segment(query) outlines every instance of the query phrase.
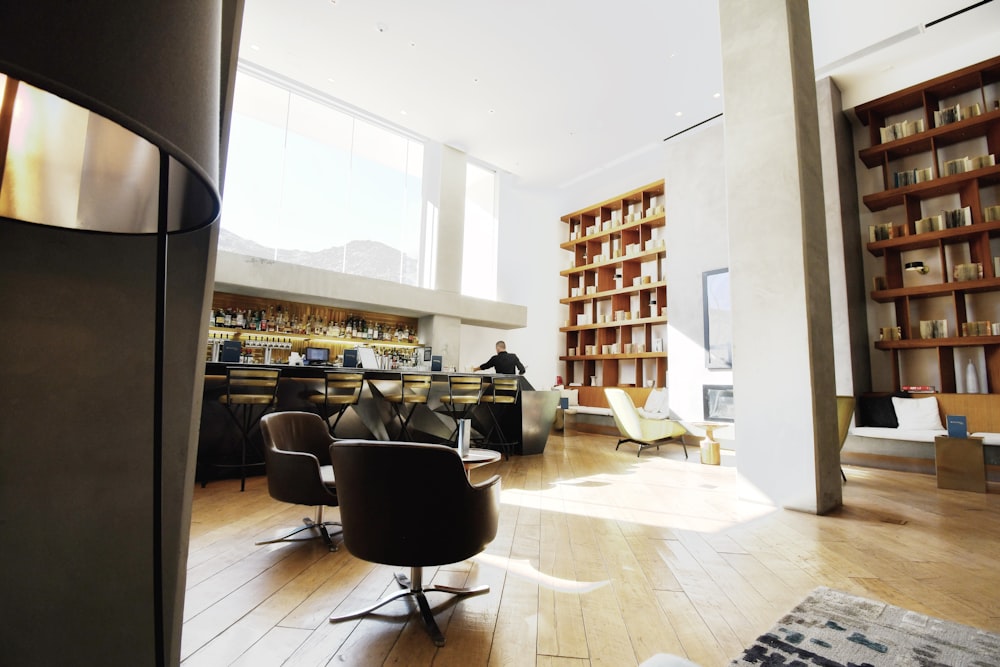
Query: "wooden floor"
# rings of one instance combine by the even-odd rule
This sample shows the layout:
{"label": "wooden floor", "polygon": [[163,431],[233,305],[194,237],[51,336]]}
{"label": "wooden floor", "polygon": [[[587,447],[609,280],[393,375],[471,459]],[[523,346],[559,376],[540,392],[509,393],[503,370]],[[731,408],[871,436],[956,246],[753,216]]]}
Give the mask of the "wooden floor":
{"label": "wooden floor", "polygon": [[616,453],[614,438],[590,434],[552,435],[542,456],[518,457],[473,472],[474,479],[500,472],[503,486],[500,532],[487,551],[469,561],[426,572],[425,583],[490,584],[490,593],[451,604],[438,594],[429,596],[448,644],[437,650],[402,601],[390,604],[380,617],[331,625],[329,614],[358,608],[395,589],[391,568],[360,562],[343,549],[332,554],[317,542],[254,547],[254,541],[280,535],[310,511],[270,500],[263,477],[253,478],[242,495],[235,481],[222,481],[195,488],[182,653],[185,665],[404,665],[633,666],[659,652],[681,655],[705,667],[725,664],[817,585],[828,586],[1000,633],[1000,495],[937,490],[933,476],[848,467],[843,510],[826,517],[760,507],[736,499],[734,457],[724,455],[722,467],[700,465],[695,449],[686,462],[678,445],[645,451],[640,459],[627,444]]}

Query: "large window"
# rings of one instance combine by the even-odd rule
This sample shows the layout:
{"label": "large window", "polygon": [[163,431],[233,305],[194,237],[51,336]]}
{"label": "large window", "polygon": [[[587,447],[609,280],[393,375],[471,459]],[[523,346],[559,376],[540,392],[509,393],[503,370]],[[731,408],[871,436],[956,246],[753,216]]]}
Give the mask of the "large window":
{"label": "large window", "polygon": [[418,141],[348,113],[323,100],[241,71],[237,76],[224,196],[219,249],[297,264],[414,285],[419,284],[420,269],[423,145]]}
{"label": "large window", "polygon": [[493,300],[497,299],[497,265],[498,225],[496,193],[496,172],[469,162],[466,177],[466,196],[462,274],[462,291],[464,295]]}

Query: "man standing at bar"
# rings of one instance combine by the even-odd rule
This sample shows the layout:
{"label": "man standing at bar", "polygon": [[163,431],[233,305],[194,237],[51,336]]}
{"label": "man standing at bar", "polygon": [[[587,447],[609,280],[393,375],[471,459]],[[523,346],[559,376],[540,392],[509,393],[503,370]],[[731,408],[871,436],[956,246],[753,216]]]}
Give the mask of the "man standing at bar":
{"label": "man standing at bar", "polygon": [[525,373],[525,366],[521,363],[516,354],[506,352],[505,342],[501,340],[496,343],[496,354],[486,362],[479,366],[473,367],[473,371],[479,371],[494,368],[496,373],[503,374],[514,374],[515,370],[522,375]]}

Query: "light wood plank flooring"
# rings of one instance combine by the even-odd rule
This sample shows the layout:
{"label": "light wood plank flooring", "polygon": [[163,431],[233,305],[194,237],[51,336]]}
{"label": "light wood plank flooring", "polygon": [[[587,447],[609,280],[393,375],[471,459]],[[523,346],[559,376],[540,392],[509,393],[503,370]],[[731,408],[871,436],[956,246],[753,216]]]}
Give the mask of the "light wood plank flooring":
{"label": "light wood plank flooring", "polygon": [[469,561],[426,571],[425,581],[461,585],[490,584],[491,593],[455,602],[430,594],[448,644],[435,648],[405,602],[391,603],[378,618],[330,624],[330,613],[358,608],[395,589],[391,568],[358,561],[344,549],[331,554],[318,542],[255,547],[253,541],[280,535],[312,511],[270,500],[264,477],[251,478],[243,494],[233,480],[195,487],[182,650],[184,667],[232,665],[419,665],[579,667],[635,665],[659,652],[681,655],[705,667],[723,665],[816,586],[828,586],[1000,633],[1000,495],[938,490],[933,476],[848,467],[843,509],[827,517],[773,509],[737,500],[734,457],[724,455],[721,467],[700,465],[696,448],[686,462],[678,445],[645,451],[640,459],[630,445],[614,451],[615,437],[572,433],[551,436],[543,455],[519,457],[473,471],[473,480],[499,472],[504,480],[499,534],[487,551]]}

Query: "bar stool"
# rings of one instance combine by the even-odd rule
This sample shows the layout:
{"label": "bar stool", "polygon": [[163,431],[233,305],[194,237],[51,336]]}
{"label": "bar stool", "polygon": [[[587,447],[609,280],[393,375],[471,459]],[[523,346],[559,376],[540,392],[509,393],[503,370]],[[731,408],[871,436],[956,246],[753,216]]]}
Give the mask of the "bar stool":
{"label": "bar stool", "polygon": [[247,464],[246,459],[252,430],[259,425],[260,418],[276,405],[276,395],[280,369],[239,366],[227,368],[226,393],[218,398],[227,408],[227,412],[241,432],[241,462],[237,464],[216,464],[216,467],[239,467],[241,471],[241,492],[245,490],[246,468],[252,466],[264,466],[263,455],[260,462]]}
{"label": "bar stool", "polygon": [[449,391],[447,395],[441,397],[441,401],[446,413],[455,421],[455,428],[449,440],[456,439],[459,429],[459,420],[468,418],[474,408],[479,405],[483,390],[483,375],[450,375],[448,379],[449,383]]}
{"label": "bar stool", "polygon": [[[431,385],[432,376],[427,374],[401,373],[398,393],[394,390],[387,393],[380,392],[384,400],[391,406],[400,425],[399,440],[412,441],[413,437],[408,428],[411,419],[418,406],[427,404]],[[407,411],[406,406],[410,406]]]}
{"label": "bar stool", "polygon": [[[310,396],[309,400],[316,405],[320,415],[327,424],[330,434],[335,437],[335,429],[341,418],[350,406],[358,405],[363,385],[363,374],[338,371],[326,371],[325,376],[324,394]],[[335,417],[334,422],[330,422],[331,417]]]}
{"label": "bar stool", "polygon": [[[492,377],[490,389],[485,390],[481,398],[481,402],[487,405],[491,420],[490,430],[487,434],[483,443],[484,447],[499,450],[509,461],[509,453],[515,447],[516,442],[508,441],[497,415],[508,409],[506,406],[515,405],[518,401],[520,390],[518,378]],[[494,434],[498,434],[498,439],[493,438]]]}

